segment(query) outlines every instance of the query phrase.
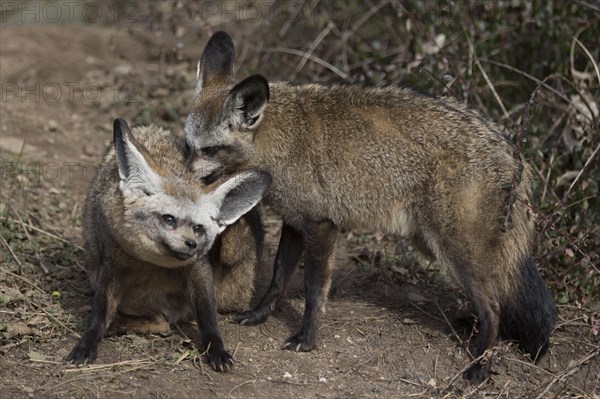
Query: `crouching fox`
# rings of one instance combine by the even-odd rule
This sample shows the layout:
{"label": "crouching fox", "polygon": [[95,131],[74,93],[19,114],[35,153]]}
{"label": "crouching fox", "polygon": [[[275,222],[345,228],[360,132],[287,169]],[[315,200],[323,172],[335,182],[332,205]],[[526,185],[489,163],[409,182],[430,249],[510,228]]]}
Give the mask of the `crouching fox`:
{"label": "crouching fox", "polygon": [[226,371],[233,365],[233,358],[225,349],[218,330],[216,309],[230,311],[247,305],[252,293],[254,270],[262,249],[262,226],[257,211],[251,211],[270,183],[270,176],[264,172],[249,171],[205,188],[188,170],[183,163],[185,147],[184,142],[168,131],[155,127],[136,128],[132,131],[124,120],[116,119],[114,123],[114,147],[108,151],[90,187],[84,209],[83,228],[87,269],[94,293],[92,306],[81,340],[66,358],[78,364],[95,361],[98,346],[106,331],[115,332],[133,331],[156,332],[168,330],[171,323],[193,318],[197,320],[209,361],[215,370]]}
{"label": "crouching fox", "polygon": [[413,239],[419,248],[435,256],[474,302],[480,325],[474,356],[482,358],[465,371],[464,377],[475,384],[489,376],[491,351],[498,336],[517,341],[522,349],[536,359],[546,352],[556,316],[556,309],[530,255],[535,222],[530,212],[532,173],[528,163],[515,160],[513,145],[494,124],[485,120],[476,112],[451,99],[438,99],[396,87],[368,88],[357,86],[290,85],[284,82],[269,83],[263,76],[253,75],[235,85],[233,73],[235,53],[232,39],[223,31],[213,35],[206,46],[198,66],[198,81],[191,111],[186,122],[186,140],[193,154],[189,161],[196,173],[211,181],[218,177],[251,168],[261,169],[271,174],[273,182],[264,199],[282,216],[284,223],[270,288],[256,308],[239,316],[241,323],[253,324],[263,322],[281,299],[303,253],[305,270],[305,309],[300,331],[287,340],[285,347],[299,351],[310,351],[316,344],[318,313],[325,308],[334,259],[337,229],[378,229]]}

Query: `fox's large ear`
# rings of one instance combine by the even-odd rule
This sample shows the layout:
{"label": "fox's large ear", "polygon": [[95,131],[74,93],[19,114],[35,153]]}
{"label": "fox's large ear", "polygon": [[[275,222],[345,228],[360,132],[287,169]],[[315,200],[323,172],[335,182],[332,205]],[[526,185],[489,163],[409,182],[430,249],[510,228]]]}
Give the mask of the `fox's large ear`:
{"label": "fox's large ear", "polygon": [[269,85],[267,79],[261,75],[252,75],[235,86],[230,92],[227,103],[231,108],[231,114],[232,122],[237,126],[243,129],[248,130],[256,128],[260,121],[264,110],[269,100]]}
{"label": "fox's large ear", "polygon": [[235,59],[235,51],[234,44],[230,36],[226,32],[218,31],[211,36],[204,50],[197,67],[197,77],[196,96],[206,87],[217,84],[224,85],[230,84],[233,80],[233,74]]}
{"label": "fox's large ear", "polygon": [[227,180],[210,193],[208,200],[217,210],[217,216],[214,218],[222,230],[227,226],[233,223],[255,206],[261,199],[271,183],[271,174],[261,171],[246,171],[233,176]]}
{"label": "fox's large ear", "polygon": [[132,190],[139,194],[150,195],[154,194],[160,187],[160,177],[156,170],[156,165],[146,149],[135,138],[127,122],[121,118],[116,118],[114,124],[113,139],[120,180],[120,186],[121,190]]}

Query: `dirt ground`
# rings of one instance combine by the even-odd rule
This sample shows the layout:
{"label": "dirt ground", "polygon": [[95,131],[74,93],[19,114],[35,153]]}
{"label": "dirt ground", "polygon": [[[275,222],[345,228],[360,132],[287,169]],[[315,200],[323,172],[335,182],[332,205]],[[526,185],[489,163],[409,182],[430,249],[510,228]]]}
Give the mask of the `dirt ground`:
{"label": "dirt ground", "polygon": [[[0,113],[2,260],[0,273],[0,398],[117,398],[124,397],[147,398],[249,398],[318,397],[322,398],[471,397],[597,397],[600,389],[600,341],[589,326],[590,313],[575,304],[559,305],[559,318],[548,355],[534,366],[509,343],[500,343],[492,379],[480,387],[462,389],[459,375],[470,360],[465,347],[470,332],[454,331],[449,326],[465,297],[448,285],[435,264],[427,265],[399,240],[374,234],[345,233],[340,236],[340,249],[327,312],[321,319],[319,348],[309,353],[296,353],[280,349],[285,339],[299,327],[303,307],[302,272],[295,277],[293,290],[265,324],[251,327],[235,324],[229,315],[220,316],[220,326],[227,349],[233,353],[237,364],[229,374],[213,372],[192,343],[197,338],[192,325],[182,324],[167,336],[124,335],[103,340],[96,364],[78,369],[62,361],[75,344],[91,305],[90,291],[81,263],[80,213],[87,185],[111,137],[112,119],[119,115],[138,123],[154,122],[180,131],[192,95],[196,60],[212,29],[208,23],[197,31],[157,34],[148,32],[141,24],[129,26],[105,24],[34,24],[4,23],[0,31],[2,98]],[[255,300],[266,290],[281,224],[276,215],[262,207],[267,233],[267,246]],[[219,25],[238,40],[252,40],[252,29],[233,22]]]}

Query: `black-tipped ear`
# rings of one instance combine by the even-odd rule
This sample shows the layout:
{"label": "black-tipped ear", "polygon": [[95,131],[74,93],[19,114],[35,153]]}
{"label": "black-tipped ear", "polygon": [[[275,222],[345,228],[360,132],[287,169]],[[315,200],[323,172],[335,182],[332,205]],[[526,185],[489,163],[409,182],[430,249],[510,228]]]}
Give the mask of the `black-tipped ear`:
{"label": "black-tipped ear", "polygon": [[242,127],[249,128],[254,127],[261,115],[269,99],[269,85],[267,79],[261,75],[252,75],[235,86],[231,91],[229,96],[232,101],[233,108],[236,118],[241,122]]}
{"label": "black-tipped ear", "polygon": [[234,44],[230,36],[225,31],[219,31],[212,35],[204,50],[202,57],[204,61],[204,67],[207,72],[216,73],[224,73],[233,74],[233,68],[235,61],[235,51]]}
{"label": "black-tipped ear", "polygon": [[197,92],[200,92],[203,87],[224,80],[233,80],[233,72],[235,61],[235,49],[234,44],[230,36],[225,31],[219,31],[211,36],[204,50],[198,65],[197,78]]}
{"label": "black-tipped ear", "polygon": [[130,172],[129,168],[129,164],[127,158],[127,136],[131,136],[131,130],[126,120],[119,117],[114,120],[113,127],[113,142],[115,150],[118,166],[120,173],[125,177],[129,176]]}
{"label": "black-tipped ear", "polygon": [[222,226],[226,226],[233,223],[255,206],[261,199],[270,186],[272,180],[271,176],[268,172],[255,170],[243,172],[233,176],[220,185],[212,194],[215,203],[219,209],[219,214],[216,220]]}
{"label": "black-tipped ear", "polygon": [[119,177],[121,181],[120,186],[121,190],[126,190],[142,195],[149,195],[160,190],[161,177],[157,172],[158,167],[155,163],[145,147],[136,140],[127,122],[121,118],[117,118],[114,122],[113,140],[118,168]]}

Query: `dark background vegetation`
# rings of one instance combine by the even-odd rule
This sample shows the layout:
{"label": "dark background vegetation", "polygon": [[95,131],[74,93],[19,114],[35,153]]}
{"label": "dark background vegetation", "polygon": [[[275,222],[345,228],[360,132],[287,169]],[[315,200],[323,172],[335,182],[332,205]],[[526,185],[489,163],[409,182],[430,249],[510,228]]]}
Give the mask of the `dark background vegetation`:
{"label": "dark background vegetation", "polygon": [[[210,34],[222,29],[233,35],[237,52],[237,79],[259,72],[272,81],[353,83],[371,86],[400,85],[440,96],[453,96],[500,125],[517,146],[520,155],[534,166],[537,182],[533,212],[536,216],[535,260],[559,307],[560,320],[553,341],[555,352],[542,370],[517,360],[508,363],[513,371],[520,364],[525,374],[502,374],[485,388],[490,396],[592,396],[600,385],[600,370],[589,365],[600,353],[600,153],[600,3],[593,1],[468,1],[330,0],[194,2],[190,1],[76,1],[75,16],[51,23],[62,30],[50,30],[51,43],[39,58],[29,52],[28,41],[43,40],[44,33],[14,33],[15,26],[28,25],[43,30],[48,21],[35,21],[34,13],[23,20],[6,5],[32,9],[46,2],[24,1],[0,2],[2,84],[86,80],[106,90],[117,87],[118,95],[107,101],[73,103],[64,100],[23,105],[3,97],[0,106],[0,185],[0,378],[26,382],[3,392],[9,397],[35,394],[61,396],[61,390],[78,397],[94,396],[100,388],[83,385],[85,371],[69,370],[53,352],[63,353],[74,343],[89,308],[90,292],[81,263],[80,214],[89,177],[73,181],[48,180],[48,173],[38,173],[49,160],[26,148],[46,147],[60,159],[80,156],[91,165],[97,164],[110,137],[110,120],[120,114],[136,124],[160,124],[180,133],[190,105],[197,60]],[[302,357],[271,349],[263,351],[263,344],[277,346],[295,326],[300,314],[292,312],[291,323],[267,324],[272,332],[222,324],[228,342],[235,346],[235,333],[260,331],[256,340],[241,341],[239,375],[198,378],[217,396],[282,394],[305,387],[326,397],[355,396],[391,396],[376,378],[404,381],[425,396],[447,394],[439,389],[452,384],[452,376],[421,380],[418,355],[404,353],[392,333],[376,338],[381,352],[394,365],[389,348],[398,349],[398,367],[368,369],[370,357],[357,368],[355,360],[336,377],[347,385],[343,388],[286,380],[271,392],[260,384],[272,387],[270,369],[284,370],[279,362],[301,369],[310,363],[329,371],[332,333],[323,335],[328,349]],[[381,281],[401,293],[407,284],[442,292],[445,298],[456,298],[456,293],[446,294],[439,267],[415,256],[409,243],[374,232],[344,232],[341,242],[340,270],[331,293],[339,311],[345,307],[344,290],[367,293],[360,300],[378,294]],[[116,349],[103,362],[114,361],[111,373],[97,377],[123,395],[131,371],[118,361],[138,356],[141,347],[153,356],[130,366],[142,368],[135,381],[142,379],[136,395],[184,391],[187,383],[163,381],[163,375],[197,371],[199,355],[186,341],[153,340],[151,350],[135,337],[129,353],[120,341],[103,343]],[[263,207],[267,236],[266,265],[271,266],[279,230],[278,217]],[[400,331],[411,331],[420,312],[381,316],[390,325],[397,326],[394,317],[402,317]],[[351,297],[348,307],[357,310],[350,325],[377,328],[369,309],[362,314]],[[459,371],[464,353],[454,357],[441,354],[439,370]],[[337,335],[342,318],[334,308],[325,320]],[[456,342],[435,341],[428,332],[423,345],[456,349]],[[25,138],[20,149],[7,150],[7,136]],[[7,56],[7,34],[24,48]],[[23,53],[23,71],[7,74],[5,65],[20,61]],[[302,310],[302,289],[288,301]],[[519,380],[517,388],[505,389],[504,378]],[[433,336],[446,324],[439,317],[433,323]],[[144,382],[150,370],[158,371],[155,384]],[[72,112],[92,118],[67,121]],[[250,357],[263,360],[260,364],[243,363]],[[85,3],[93,5],[84,16],[80,11]],[[55,379],[55,367],[62,367],[59,381]],[[56,134],[56,142],[38,138]],[[363,348],[373,348],[373,339],[368,339]],[[174,359],[163,359],[170,349]],[[347,262],[357,270],[348,273]],[[49,368],[28,370],[30,365]]]}

